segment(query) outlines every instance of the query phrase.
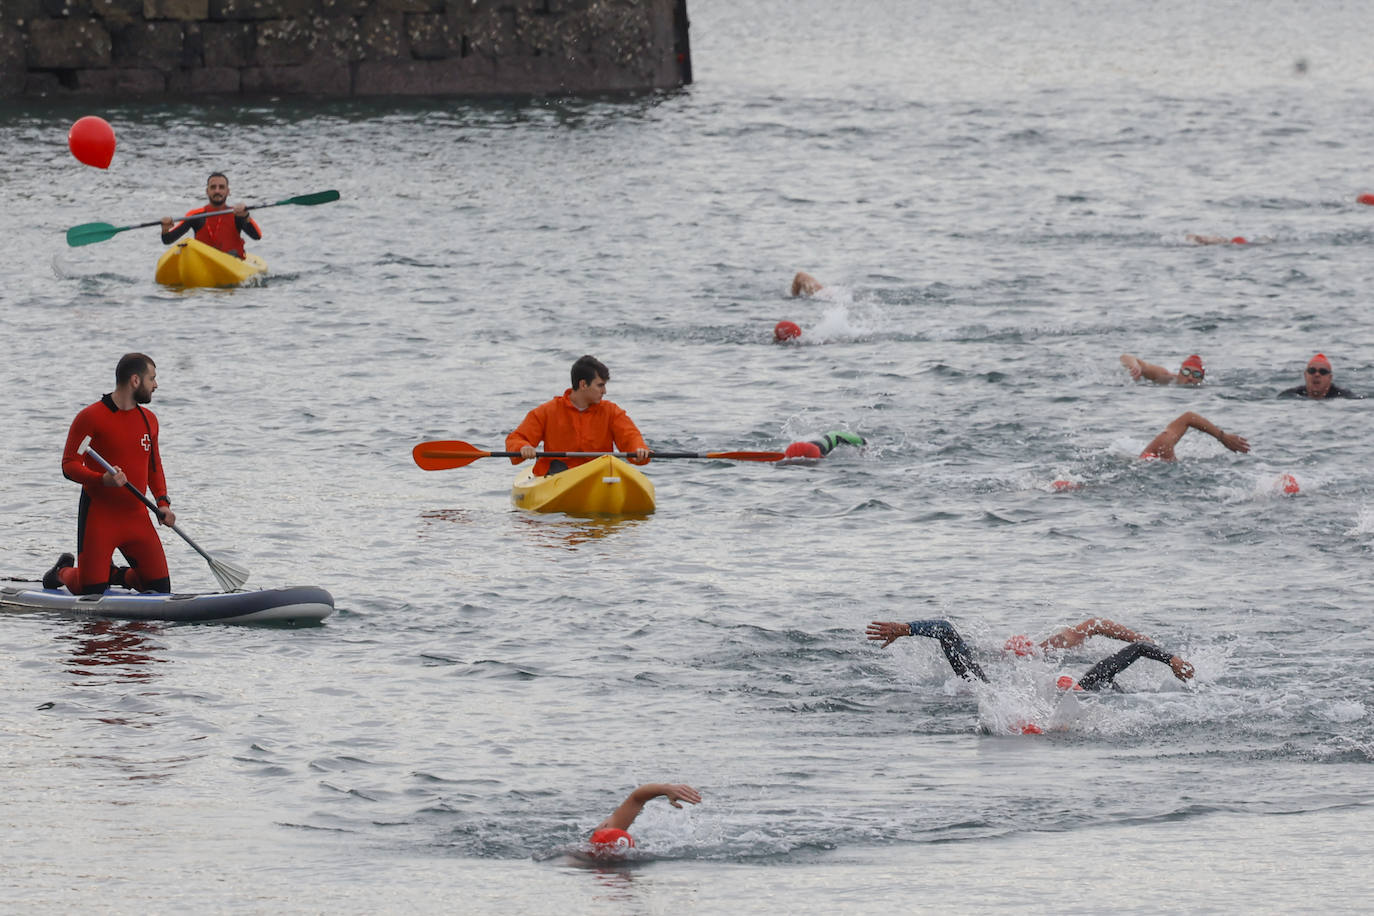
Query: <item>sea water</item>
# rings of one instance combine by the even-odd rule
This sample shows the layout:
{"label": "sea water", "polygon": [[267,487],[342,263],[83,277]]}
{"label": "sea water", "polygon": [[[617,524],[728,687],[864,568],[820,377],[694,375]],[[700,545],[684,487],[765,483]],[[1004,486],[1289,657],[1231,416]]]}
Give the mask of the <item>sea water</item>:
{"label": "sea water", "polygon": [[[110,387],[118,356],[139,349],[157,360],[162,452],[179,523],[203,545],[253,570],[251,585],[320,584],[335,594],[339,613],[315,629],[170,625],[16,616],[4,620],[5,902],[36,910],[620,913],[1364,909],[1374,793],[1368,566],[1374,533],[1368,401],[1276,401],[1316,351],[1332,358],[1338,384],[1374,395],[1373,267],[1369,108],[1374,79],[1364,7],[1250,3],[835,3],[692,0],[695,84],[680,92],[626,98],[384,101],[222,100],[167,104],[32,101],[0,108],[6,398],[0,404],[0,570],[35,577],[74,544],[77,492],[58,467],[70,419]],[[508,504],[514,468],[502,458],[426,474],[409,457],[417,441],[454,438],[496,450],[528,409],[566,388],[568,365],[588,352],[611,367],[610,392],[660,450],[768,450],[842,428],[868,439],[812,465],[654,461],[657,513],[623,521],[523,515]],[[263,203],[336,187],[339,203],[259,211],[267,279],[242,289],[176,291],[153,284],[156,228],[69,249],[65,229],[100,219],[122,227],[189,210],[212,169],[229,173],[232,199]],[[1197,666],[1190,686],[1147,659],[1121,676],[1127,694],[1086,697],[1042,735],[1021,735],[1017,720],[1062,712],[1036,684],[1084,671],[1118,645],[1099,637],[1061,657],[1011,661],[997,651],[1009,634],[1043,635],[1100,615],[1144,632]],[[704,796],[690,811],[653,801],[635,825],[636,859],[592,868],[569,855],[633,786],[644,781],[689,782]],[[949,617],[977,649],[991,688],[954,678],[933,640],[867,643],[867,621]],[[1169,465],[1134,458],[1171,419],[1191,409],[1252,444],[1241,456],[1194,430]],[[108,172],[81,167],[64,148],[70,122],[94,112],[114,125],[120,145]],[[1201,389],[1132,384],[1117,360],[1126,351],[1169,367],[1198,352],[1209,370]],[[177,589],[213,590],[207,566],[174,536],[164,536]],[[827,285],[814,300],[786,296],[798,268]],[[1187,233],[1249,237],[1256,245],[1195,246]],[[795,344],[771,342],[780,319],[803,327]]]}

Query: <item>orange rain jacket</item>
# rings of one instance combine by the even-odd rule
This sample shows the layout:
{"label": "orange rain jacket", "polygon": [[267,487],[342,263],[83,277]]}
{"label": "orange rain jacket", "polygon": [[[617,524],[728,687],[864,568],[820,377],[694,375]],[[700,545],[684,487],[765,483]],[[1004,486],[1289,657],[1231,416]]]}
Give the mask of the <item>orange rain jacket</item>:
{"label": "orange rain jacket", "polygon": [[[563,394],[531,410],[517,428],[506,439],[506,451],[518,452],[525,444],[538,448],[542,440],[546,451],[617,451],[630,452],[647,446],[640,432],[625,410],[605,399],[581,412],[568,400],[572,392],[570,387]],[[534,473],[538,476],[545,476],[551,463],[550,459],[542,458],[536,462]],[[569,467],[575,467],[591,459],[560,459]],[[524,459],[511,457],[512,464],[518,464]]]}

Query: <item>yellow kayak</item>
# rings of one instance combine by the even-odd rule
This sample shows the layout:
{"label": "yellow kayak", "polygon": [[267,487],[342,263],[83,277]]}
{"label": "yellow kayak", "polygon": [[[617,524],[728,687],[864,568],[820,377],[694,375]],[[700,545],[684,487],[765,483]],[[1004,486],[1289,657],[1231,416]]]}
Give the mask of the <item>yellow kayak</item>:
{"label": "yellow kayak", "polygon": [[243,260],[192,238],[178,241],[161,256],[158,262],[155,277],[157,282],[165,285],[185,287],[225,287],[238,285],[253,276],[266,271],[268,265],[259,257],[250,253]]}
{"label": "yellow kayak", "polygon": [[511,489],[512,502],[518,508],[539,512],[560,512],[573,515],[627,515],[652,513],[655,508],[655,490],[651,481],[635,467],[612,455],[605,455],[564,471],[543,477],[535,477],[531,466],[517,477]]}

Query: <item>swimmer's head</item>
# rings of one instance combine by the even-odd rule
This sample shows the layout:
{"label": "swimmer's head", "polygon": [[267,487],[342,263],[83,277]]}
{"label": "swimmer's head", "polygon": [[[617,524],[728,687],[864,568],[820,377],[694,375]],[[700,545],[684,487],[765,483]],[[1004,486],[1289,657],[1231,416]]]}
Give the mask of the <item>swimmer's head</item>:
{"label": "swimmer's head", "polygon": [[1195,353],[1183,359],[1179,372],[1179,381],[1183,384],[1201,384],[1205,376],[1205,369],[1201,357]]}
{"label": "swimmer's head", "polygon": [[820,459],[823,455],[821,449],[815,442],[793,442],[786,447],[784,451],[785,458]]}
{"label": "swimmer's head", "polygon": [[1009,638],[1004,645],[1004,651],[1023,657],[1033,655],[1037,652],[1037,647],[1033,640],[1027,635],[1022,634],[1018,634]]}
{"label": "swimmer's head", "polygon": [[778,342],[783,342],[799,338],[802,333],[801,329],[795,322],[784,320],[779,322],[775,325],[774,332],[774,339]]}
{"label": "swimmer's head", "polygon": [[590,838],[593,855],[614,855],[623,854],[636,846],[632,837],[626,830],[615,828],[602,828],[593,832]]}
{"label": "swimmer's head", "polygon": [[1073,690],[1080,691],[1083,689],[1070,675],[1060,675],[1055,683],[1059,690]]}
{"label": "swimmer's head", "polygon": [[1237,245],[1244,245],[1249,243],[1246,238],[1242,236],[1237,236],[1230,239],[1230,243]]}
{"label": "swimmer's head", "polygon": [[1317,353],[1309,361],[1305,369],[1304,378],[1308,396],[1323,398],[1327,397],[1333,381],[1333,373],[1330,361],[1321,353]]}

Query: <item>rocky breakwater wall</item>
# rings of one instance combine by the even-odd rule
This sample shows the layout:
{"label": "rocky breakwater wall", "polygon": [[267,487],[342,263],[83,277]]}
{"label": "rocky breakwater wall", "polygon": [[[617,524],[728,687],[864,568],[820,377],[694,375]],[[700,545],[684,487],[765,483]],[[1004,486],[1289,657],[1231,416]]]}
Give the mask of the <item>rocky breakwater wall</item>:
{"label": "rocky breakwater wall", "polygon": [[567,93],[675,88],[692,81],[685,0],[241,0],[0,0],[0,97],[85,95],[158,97],[233,94],[342,96]]}

